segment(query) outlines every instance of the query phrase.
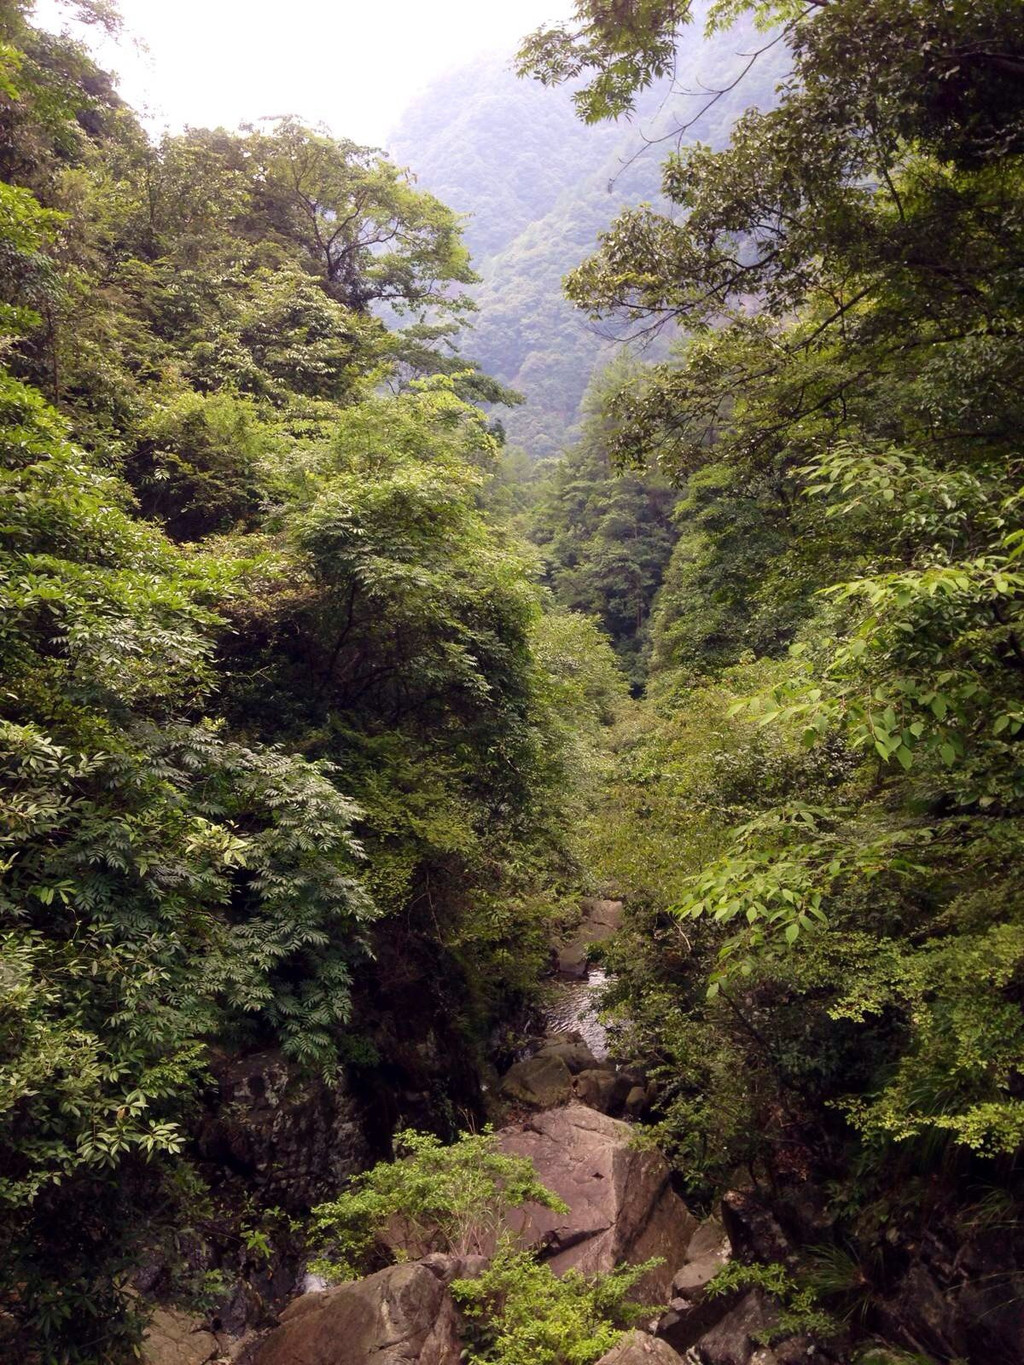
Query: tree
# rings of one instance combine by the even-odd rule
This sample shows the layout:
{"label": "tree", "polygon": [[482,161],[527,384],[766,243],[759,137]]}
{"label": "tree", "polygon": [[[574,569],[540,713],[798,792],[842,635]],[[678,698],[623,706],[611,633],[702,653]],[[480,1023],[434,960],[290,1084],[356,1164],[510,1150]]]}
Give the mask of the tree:
{"label": "tree", "polygon": [[449,294],[448,285],[475,282],[455,215],[431,196],[413,189],[410,177],[381,155],[350,142],[340,142],[288,119],[280,121],[272,133],[252,133],[245,150],[253,158],[256,221],[252,226],[263,236],[267,225],[284,240],[299,247],[325,283],[329,295],[355,312],[365,312],[374,304],[388,303],[400,312],[434,307],[451,314],[466,310],[467,296]]}
{"label": "tree", "polygon": [[[484,509],[483,489],[498,446],[481,412],[458,398],[459,375],[410,385],[400,339],[373,310],[392,306],[459,316],[448,286],[469,276],[454,217],[381,159],[297,128],[244,136],[199,130],[153,145],[79,46],[34,29],[17,3],[0,6],[4,107],[0,114],[1,361],[0,386],[0,869],[0,1018],[1,1355],[95,1365],[134,1359],[150,1305],[131,1288],[143,1261],[162,1261],[162,1294],[192,1289],[175,1270],[172,1244],[193,1235],[228,1275],[244,1276],[244,1218],[228,1169],[196,1154],[217,1060],[272,1049],[296,1082],[330,1091],[347,1061],[408,1067],[383,1015],[408,1011],[395,967],[416,980],[414,1007],[466,1072],[499,1002],[534,993],[547,954],[550,889],[578,873],[560,826],[582,742],[552,715],[556,683],[532,643],[542,603],[524,552]],[[316,235],[347,208],[356,218],[320,258]],[[313,171],[323,179],[311,217],[301,207]]]}
{"label": "tree", "polygon": [[631,682],[638,688],[643,678],[650,612],[674,541],[673,508],[677,495],[665,478],[634,472],[616,477],[607,452],[615,433],[601,413],[601,395],[622,385],[630,367],[623,365],[607,370],[600,381],[592,383],[585,405],[587,416],[579,444],[568,451],[541,487],[532,516],[532,536],[544,550],[548,578],[557,601],[564,607],[596,616],[629,670]]}
{"label": "tree", "polygon": [[[615,409],[622,425],[616,452],[624,460],[658,448],[663,465],[681,471],[701,461],[701,450],[712,433],[751,453],[799,442],[802,424],[811,437],[855,420],[862,401],[876,399],[911,351],[934,372],[984,336],[1015,374],[1019,359],[1009,322],[1016,304],[1012,280],[1020,243],[1013,210],[1021,120],[1019,84],[986,74],[1021,59],[1017,6],[1009,1],[973,8],[963,21],[912,0],[896,8],[850,0],[792,16],[784,7],[764,14],[785,21],[796,69],[775,110],[742,117],[723,153],[698,145],[671,156],[664,167],[665,195],[688,212],[681,223],[646,209],[628,212],[604,238],[600,252],[569,278],[569,296],[596,316],[616,314],[647,322],[670,318],[693,333],[685,363],[655,368],[646,392],[630,390]],[[675,7],[654,6],[630,41],[662,43],[683,14]],[[711,23],[723,23],[742,7],[717,6]],[[796,309],[802,323],[780,333]],[[587,64],[609,59],[587,48]],[[916,138],[928,154],[912,155]]]}

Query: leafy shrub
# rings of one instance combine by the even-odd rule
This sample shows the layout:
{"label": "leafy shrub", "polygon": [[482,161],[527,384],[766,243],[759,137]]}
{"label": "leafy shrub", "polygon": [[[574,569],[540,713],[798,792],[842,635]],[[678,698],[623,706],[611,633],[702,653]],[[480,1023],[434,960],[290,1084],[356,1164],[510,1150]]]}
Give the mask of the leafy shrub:
{"label": "leafy shrub", "polygon": [[563,1213],[568,1207],[538,1181],[531,1161],[499,1152],[493,1133],[462,1134],[456,1142],[446,1147],[434,1135],[404,1130],[395,1136],[398,1161],[383,1162],[359,1176],[339,1198],[313,1209],[312,1240],[321,1252],[310,1269],[331,1279],[353,1278],[366,1270],[374,1248],[383,1238],[399,1257],[445,1251],[460,1255],[482,1252],[496,1243],[506,1211],[533,1202]]}
{"label": "leafy shrub", "polygon": [[588,1277],[573,1269],[559,1279],[548,1264],[539,1263],[531,1253],[517,1249],[509,1239],[502,1241],[488,1270],[477,1279],[454,1281],[452,1291],[470,1325],[471,1343],[469,1354],[470,1365],[589,1365],[612,1348],[626,1329],[651,1314],[651,1308],[628,1301],[627,1296],[645,1274],[660,1262],[656,1259],[637,1266],[619,1266],[609,1274]]}
{"label": "leafy shrub", "polygon": [[721,1269],[709,1284],[707,1291],[712,1298],[737,1290],[760,1289],[776,1300],[779,1307],[777,1318],[771,1329],[755,1335],[766,1344],[790,1335],[809,1334],[828,1338],[837,1335],[839,1327],[835,1319],[819,1307],[816,1292],[812,1287],[800,1284],[782,1264],[774,1263],[748,1265],[732,1262]]}

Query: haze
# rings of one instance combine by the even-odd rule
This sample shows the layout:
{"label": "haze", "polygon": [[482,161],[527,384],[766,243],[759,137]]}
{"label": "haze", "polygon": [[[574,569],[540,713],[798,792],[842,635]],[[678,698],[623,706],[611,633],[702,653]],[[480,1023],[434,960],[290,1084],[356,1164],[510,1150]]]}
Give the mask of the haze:
{"label": "haze", "polygon": [[[541,23],[570,13],[570,0],[440,0],[426,6],[419,0],[393,0],[385,5],[318,0],[196,0],[120,0],[126,31],[116,45],[90,31],[87,38],[103,65],[118,71],[122,96],[144,115],[151,129],[179,131],[187,125],[232,127],[264,117],[291,113],[361,142],[382,146],[409,100],[440,74],[487,51],[512,50],[522,36]],[[66,22],[55,0],[40,0],[36,14],[47,27],[60,28]]]}

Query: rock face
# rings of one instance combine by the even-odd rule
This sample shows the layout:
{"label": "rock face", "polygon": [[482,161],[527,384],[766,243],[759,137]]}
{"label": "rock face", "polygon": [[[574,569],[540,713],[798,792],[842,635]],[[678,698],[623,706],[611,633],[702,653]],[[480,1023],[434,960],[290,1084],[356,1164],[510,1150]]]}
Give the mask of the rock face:
{"label": "rock face", "polygon": [[502,1093],[509,1098],[541,1109],[565,1103],[570,1097],[572,1089],[572,1075],[567,1064],[560,1056],[545,1052],[513,1065],[502,1080],[501,1087]]}
{"label": "rock face", "polygon": [[[1006,1244],[990,1234],[944,1254],[935,1243],[928,1247],[933,1259],[931,1268],[918,1259],[910,1263],[895,1292],[876,1306],[876,1318],[887,1338],[911,1338],[931,1356],[968,1360],[979,1365],[1017,1365],[1024,1360],[1024,1274],[1007,1269]],[[948,1271],[941,1282],[935,1272],[942,1263]]]}
{"label": "rock face", "polygon": [[532,1159],[541,1183],[556,1193],[570,1206],[566,1215],[531,1204],[510,1214],[509,1223],[531,1244],[543,1247],[556,1274],[574,1267],[587,1274],[610,1271],[618,1262],[637,1263],[658,1255],[664,1263],[644,1277],[634,1292],[641,1301],[666,1300],[674,1268],[680,1264],[697,1223],[669,1184],[669,1168],[661,1155],[632,1148],[630,1126],[577,1104],[537,1115],[523,1125],[501,1131],[498,1144],[504,1151]]}
{"label": "rock face", "polygon": [[754,1339],[754,1335],[765,1331],[773,1325],[774,1315],[760,1291],[752,1290],[745,1294],[733,1308],[708,1332],[700,1338],[697,1349],[700,1365],[756,1365],[770,1365],[774,1365],[775,1355],[759,1345]]}
{"label": "rock face", "polygon": [[372,1164],[373,1156],[366,1136],[369,1126],[364,1104],[349,1091],[342,1077],[333,1088],[318,1078],[308,1078],[277,1051],[266,1051],[214,1064],[220,1090],[217,1103],[200,1136],[201,1155],[231,1177],[241,1177],[249,1191],[256,1190],[268,1201],[288,1211],[301,1211],[334,1193],[349,1177]]}
{"label": "rock face", "polygon": [[607,1068],[595,1068],[582,1071],[576,1076],[573,1085],[573,1092],[579,1102],[606,1114],[624,1108],[626,1098],[633,1088],[630,1079]]}
{"label": "rock face", "polygon": [[624,906],[622,900],[586,898],[581,903],[583,917],[579,937],[588,942],[602,941],[612,936],[621,926]]}
{"label": "rock face", "polygon": [[145,1365],[202,1365],[220,1355],[218,1340],[186,1313],[173,1309],[158,1309],[153,1316],[142,1346],[142,1359]]}
{"label": "rock face", "polygon": [[754,1193],[734,1189],[726,1192],[721,1199],[722,1220],[730,1241],[737,1255],[746,1259],[770,1262],[785,1262],[793,1253],[792,1245],[771,1211]]}
{"label": "rock face", "polygon": [[711,1218],[701,1224],[694,1233],[687,1248],[685,1264],[678,1270],[672,1281],[672,1295],[693,1302],[701,1299],[709,1282],[731,1258],[731,1245],[722,1225],[717,1219]]}
{"label": "rock face", "polygon": [[631,1331],[624,1336],[617,1345],[609,1351],[598,1361],[596,1365],[681,1365],[681,1358],[667,1343],[640,1331]]}
{"label": "rock face", "polygon": [[656,1334],[679,1352],[684,1352],[696,1343],[726,1316],[736,1301],[736,1295],[710,1298],[705,1290],[714,1276],[731,1257],[730,1245],[721,1223],[710,1218],[696,1229],[687,1247],[685,1262],[672,1278],[671,1297],[667,1311],[660,1316],[655,1327]]}
{"label": "rock face", "polygon": [[303,1295],[284,1312],[280,1326],[267,1337],[254,1356],[254,1365],[371,1365],[459,1365],[460,1353],[456,1311],[439,1267],[415,1261],[393,1266],[362,1280],[344,1284],[324,1293]]}

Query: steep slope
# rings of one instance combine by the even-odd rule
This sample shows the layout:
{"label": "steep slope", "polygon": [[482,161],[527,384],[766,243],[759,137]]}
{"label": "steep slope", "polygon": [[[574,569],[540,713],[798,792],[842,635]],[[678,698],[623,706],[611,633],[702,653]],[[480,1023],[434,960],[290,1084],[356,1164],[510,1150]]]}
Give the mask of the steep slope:
{"label": "steep slope", "polygon": [[[587,128],[576,119],[570,89],[547,89],[512,75],[510,55],[494,55],[437,82],[410,107],[389,143],[398,162],[415,166],[420,184],[467,218],[466,238],[483,281],[475,293],[480,312],[465,349],[486,369],[525,394],[528,402],[504,421],[510,438],[536,459],[557,453],[576,436],[582,397],[594,369],[612,357],[620,338],[591,324],[562,297],[561,278],[593,250],[598,236],[624,206],[659,201],[661,156],[676,132],[710,104],[709,90],[723,89],[735,79],[756,43],[748,28],[741,27],[706,42],[695,33],[680,57],[676,81],[646,94],[633,121]],[[736,117],[753,104],[769,105],[789,59],[782,47],[764,53],[738,87],[723,94],[680,137],[722,146]]]}

